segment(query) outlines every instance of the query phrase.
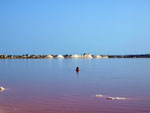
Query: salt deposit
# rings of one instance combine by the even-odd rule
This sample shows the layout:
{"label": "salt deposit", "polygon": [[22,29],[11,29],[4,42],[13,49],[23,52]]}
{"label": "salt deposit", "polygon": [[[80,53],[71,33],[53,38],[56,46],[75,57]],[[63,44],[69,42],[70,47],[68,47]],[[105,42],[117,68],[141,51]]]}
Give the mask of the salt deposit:
{"label": "salt deposit", "polygon": [[60,55],[59,55],[55,58],[64,58],[64,56]]}
{"label": "salt deposit", "polygon": [[121,97],[107,97],[107,100],[125,100],[127,98]]}
{"label": "salt deposit", "polygon": [[104,96],[100,94],[96,94],[96,97],[100,97],[99,98]]}
{"label": "salt deposit", "polygon": [[0,87],[0,92],[4,91],[6,89],[4,87]]}

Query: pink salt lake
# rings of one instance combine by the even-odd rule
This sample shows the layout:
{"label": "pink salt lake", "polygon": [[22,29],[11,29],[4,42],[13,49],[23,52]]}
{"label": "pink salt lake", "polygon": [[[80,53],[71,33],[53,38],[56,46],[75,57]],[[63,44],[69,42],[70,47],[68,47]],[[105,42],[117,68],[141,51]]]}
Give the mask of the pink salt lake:
{"label": "pink salt lake", "polygon": [[[0,113],[150,113],[150,63],[150,59],[27,59],[7,59],[3,60],[0,60],[0,86],[2,86],[6,89],[0,93]],[[106,97],[123,97],[128,99],[122,100],[107,100]],[[97,98],[95,94],[101,94],[105,96],[101,98]],[[77,74],[75,70],[78,65],[81,71]]]}

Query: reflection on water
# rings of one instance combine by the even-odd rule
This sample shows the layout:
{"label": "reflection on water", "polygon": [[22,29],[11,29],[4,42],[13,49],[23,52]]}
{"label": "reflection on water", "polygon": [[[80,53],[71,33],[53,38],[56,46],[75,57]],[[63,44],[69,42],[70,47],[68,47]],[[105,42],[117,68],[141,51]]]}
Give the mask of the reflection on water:
{"label": "reflection on water", "polygon": [[[150,65],[150,59],[60,59],[17,59],[9,59],[7,60],[0,60],[0,85],[7,89],[0,93],[0,113],[64,113],[125,113],[150,113],[150,73],[149,69]],[[117,97],[128,98],[124,100],[107,100],[107,97]],[[96,98],[97,93],[105,96],[102,98]],[[80,67],[80,71],[76,72],[76,67]]]}
{"label": "reflection on water", "polygon": [[79,72],[76,72],[77,76],[79,75]]}

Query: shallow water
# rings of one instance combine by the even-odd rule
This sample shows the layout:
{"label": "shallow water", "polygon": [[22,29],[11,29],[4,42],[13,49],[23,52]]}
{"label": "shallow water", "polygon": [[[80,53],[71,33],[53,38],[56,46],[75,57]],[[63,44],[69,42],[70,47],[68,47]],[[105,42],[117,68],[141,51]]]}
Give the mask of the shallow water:
{"label": "shallow water", "polygon": [[[0,86],[6,87],[6,90],[0,93],[0,113],[150,113],[150,59],[7,59],[5,60],[0,60]],[[106,98],[110,96],[113,97],[123,97],[128,98],[125,100],[107,100]],[[75,68],[79,65],[80,72],[76,74]],[[105,96],[101,98],[97,98],[96,95],[97,93]]]}

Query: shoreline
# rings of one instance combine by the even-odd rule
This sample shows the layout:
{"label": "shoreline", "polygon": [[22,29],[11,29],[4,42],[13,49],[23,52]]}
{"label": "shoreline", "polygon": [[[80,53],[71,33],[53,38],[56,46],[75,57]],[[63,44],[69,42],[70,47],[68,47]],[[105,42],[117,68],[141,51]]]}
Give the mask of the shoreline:
{"label": "shoreline", "polygon": [[146,54],[130,55],[99,55],[85,54],[85,53],[80,55],[74,54],[76,55],[66,55],[68,54],[64,55],[27,55],[29,54],[23,55],[0,55],[0,59],[90,59],[94,58],[94,59],[109,58],[150,58],[150,54]]}

